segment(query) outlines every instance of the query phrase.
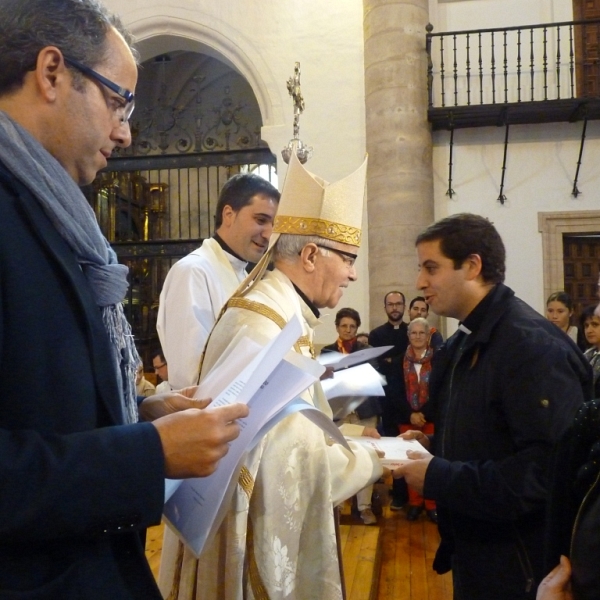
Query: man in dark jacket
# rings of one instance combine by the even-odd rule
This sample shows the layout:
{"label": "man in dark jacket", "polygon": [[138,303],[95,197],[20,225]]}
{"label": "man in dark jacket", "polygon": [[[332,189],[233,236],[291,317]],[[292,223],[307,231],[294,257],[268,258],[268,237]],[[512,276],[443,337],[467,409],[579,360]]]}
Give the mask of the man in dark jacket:
{"label": "man in dark jacket", "polygon": [[[248,413],[240,405],[198,411],[205,403],[175,395],[162,402],[159,396],[144,400],[153,423],[137,423],[135,372],[138,360],[121,304],[127,288],[127,268],[118,264],[78,186],[90,183],[116,146],[125,147],[132,141],[127,120],[132,111],[137,69],[125,29],[94,0],[0,0],[0,313],[0,532],[0,598],[48,600],[145,600],[162,598],[146,562],[139,532],[160,521],[164,497],[164,479],[209,475],[240,430],[233,420]],[[191,409],[170,414],[171,407]]]}
{"label": "man in dark jacket", "polygon": [[[543,559],[544,517],[547,499],[549,457],[557,442],[571,422],[579,406],[591,396],[591,371],[583,356],[574,343],[518,298],[503,283],[505,272],[505,249],[499,234],[488,220],[472,214],[458,214],[434,224],[419,235],[416,242],[419,265],[418,288],[435,313],[460,320],[459,329],[434,356],[429,399],[437,405],[436,432],[431,441],[433,456],[415,453],[412,461],[395,473],[437,503],[441,541],[433,566],[439,574],[453,569],[454,600],[511,600],[535,598],[536,588],[544,574]],[[430,441],[418,431],[415,436],[427,446]]]}
{"label": "man in dark jacket", "polygon": [[[388,318],[387,322],[371,331],[369,335],[369,342],[372,347],[394,346],[378,358],[378,370],[385,378],[387,383],[384,387],[385,397],[381,399],[382,412],[381,417],[381,430],[383,435],[394,437],[398,435],[401,421],[401,407],[406,403],[406,394],[403,373],[403,360],[408,344],[408,330],[407,325],[403,320],[405,309],[405,295],[399,291],[389,291],[384,297],[384,309]],[[408,493],[404,479],[395,479],[392,486],[390,509],[396,511],[401,510],[408,499]]]}

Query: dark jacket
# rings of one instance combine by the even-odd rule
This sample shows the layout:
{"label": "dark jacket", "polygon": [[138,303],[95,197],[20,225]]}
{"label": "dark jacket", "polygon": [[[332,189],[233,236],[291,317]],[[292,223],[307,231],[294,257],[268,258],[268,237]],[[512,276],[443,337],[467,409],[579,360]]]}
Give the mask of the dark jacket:
{"label": "dark jacket", "polygon": [[554,457],[552,472],[553,485],[549,508],[546,548],[546,554],[549,559],[545,569],[549,572],[556,564],[556,556],[563,554],[570,557],[572,569],[572,587],[575,600],[597,600],[600,588],[600,528],[600,399],[595,399],[583,405],[576,416],[573,425],[563,439]]}
{"label": "dark jacket", "polygon": [[[382,410],[379,397],[368,397],[356,408],[355,412],[360,419],[367,419],[381,414]],[[352,346],[350,353],[369,348],[372,346],[359,342],[355,340]],[[324,352],[339,352],[337,342],[336,343],[324,346],[321,351]],[[377,368],[377,361],[370,361],[373,367]]]}
{"label": "dark jacket", "polygon": [[388,345],[395,346],[378,358],[379,371],[386,379],[387,383],[384,387],[385,396],[382,400],[382,428],[385,436],[396,436],[399,432],[398,426],[401,422],[401,410],[406,397],[402,367],[404,355],[409,344],[407,324],[402,322],[397,330],[388,322],[370,331],[369,344],[374,347],[380,347]]}
{"label": "dark jacket", "polygon": [[0,165],[0,379],[2,386],[0,405],[0,599],[59,600],[95,600],[160,599],[140,541],[140,531],[160,521],[164,491],[164,462],[159,435],[150,423],[123,426],[116,379],[111,362],[109,342],[90,289],[73,254],[30,193]]}
{"label": "dark jacket", "polygon": [[461,600],[534,598],[537,586],[544,573],[543,556],[544,520],[547,497],[549,459],[554,446],[569,425],[582,402],[590,397],[592,380],[590,367],[577,347],[565,334],[515,296],[509,288],[500,283],[472,312],[463,324],[476,323],[470,336],[458,330],[434,356],[429,399],[437,404],[436,432],[433,442],[434,458],[429,465],[425,479],[424,496],[436,500],[442,541],[433,566],[439,572],[446,572],[452,565],[454,585]]}

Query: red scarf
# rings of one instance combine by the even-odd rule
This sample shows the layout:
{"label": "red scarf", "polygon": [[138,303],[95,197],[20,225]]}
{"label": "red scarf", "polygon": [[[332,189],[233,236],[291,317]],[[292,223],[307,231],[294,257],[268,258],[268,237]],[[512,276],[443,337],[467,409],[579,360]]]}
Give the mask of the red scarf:
{"label": "red scarf", "polygon": [[338,351],[343,354],[350,354],[354,351],[356,343],[356,337],[353,337],[351,340],[345,341],[338,337],[337,343]]}
{"label": "red scarf", "polygon": [[[422,406],[428,401],[428,395],[429,381],[431,370],[431,359],[433,352],[433,348],[427,348],[425,354],[420,358],[416,357],[413,347],[409,345],[406,352],[403,363],[404,376],[406,387],[407,399],[411,407],[415,411],[419,411]],[[419,376],[418,377],[414,364],[417,363],[422,364]]]}

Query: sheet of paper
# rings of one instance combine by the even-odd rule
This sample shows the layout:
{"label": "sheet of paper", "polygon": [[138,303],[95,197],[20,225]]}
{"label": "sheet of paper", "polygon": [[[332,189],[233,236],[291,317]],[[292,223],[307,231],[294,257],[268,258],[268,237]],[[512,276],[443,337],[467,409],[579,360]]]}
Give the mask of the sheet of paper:
{"label": "sheet of paper", "polygon": [[340,371],[336,371],[333,377],[322,381],[322,386],[328,400],[341,396],[384,396],[385,394],[383,387],[385,381],[379,373],[368,363],[364,363],[357,366]]}
{"label": "sheet of paper", "polygon": [[368,437],[346,436],[347,439],[385,453],[384,457],[380,459],[383,466],[393,469],[400,466],[409,460],[406,454],[408,450],[414,450],[422,452],[428,452],[420,443],[415,440],[407,440],[397,437],[382,437],[378,439]]}
{"label": "sheet of paper", "polygon": [[[220,406],[238,402],[247,403],[277,365],[289,351],[303,332],[299,321],[295,315],[286,325],[279,335],[273,339],[256,354],[257,343],[247,338],[242,339],[236,347],[236,351],[230,354],[227,361],[220,362],[217,366],[217,373],[210,372],[199,386],[195,396],[200,398],[213,397],[212,406]],[[238,371],[233,371],[229,363],[235,364]],[[248,363],[248,355],[253,356],[252,360]],[[226,373],[226,378],[221,375],[222,371]],[[222,391],[218,391],[219,386]]]}
{"label": "sheet of paper", "polygon": [[[164,514],[167,521],[197,556],[218,528],[226,512],[231,491],[235,485],[243,456],[254,443],[277,421],[274,417],[288,404],[307,388],[318,380],[324,368],[315,361],[293,352],[289,353],[287,360],[280,359],[273,370],[274,357],[289,349],[297,339],[298,334],[285,348],[283,344],[270,344],[271,351],[265,355],[261,352],[262,362],[271,361],[271,373],[261,381],[245,370],[215,401],[228,403],[234,401],[246,392],[245,386],[250,385],[257,389],[249,399],[250,413],[248,417],[240,420],[240,436],[230,444],[228,453],[220,462],[216,471],[208,477],[184,480],[165,505]],[[325,421],[321,424],[335,430],[335,425],[323,414]],[[254,360],[248,367],[264,369],[264,365],[254,365]]]}
{"label": "sheet of paper", "polygon": [[297,398],[288,404],[267,423],[264,428],[259,431],[250,446],[250,449],[254,447],[274,425],[286,417],[297,412],[301,412],[306,417],[322,429],[335,442],[339,443],[351,451],[352,451],[346,439],[332,420],[321,411],[301,398]]}
{"label": "sheet of paper", "polygon": [[385,346],[373,348],[368,348],[349,354],[343,354],[336,352],[325,352],[321,353],[317,360],[325,366],[332,366],[335,371],[363,363],[373,359],[393,348],[393,346]]}
{"label": "sheet of paper", "polygon": [[333,418],[336,421],[341,419],[353,412],[369,397],[365,396],[341,396],[333,398],[328,401],[332,412]]}

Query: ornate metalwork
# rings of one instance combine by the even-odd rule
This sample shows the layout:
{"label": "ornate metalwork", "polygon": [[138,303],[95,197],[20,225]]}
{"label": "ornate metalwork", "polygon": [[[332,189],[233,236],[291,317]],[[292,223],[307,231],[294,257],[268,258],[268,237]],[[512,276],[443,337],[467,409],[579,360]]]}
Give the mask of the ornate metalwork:
{"label": "ornate metalwork", "polygon": [[292,97],[294,110],[293,137],[288,144],[282,151],[282,156],[287,165],[294,149],[298,158],[301,163],[305,163],[312,154],[312,148],[303,144],[299,137],[299,122],[300,114],[305,110],[305,103],[301,91],[300,74],[301,76],[300,63],[296,61],[294,71],[294,76],[289,78],[286,85],[290,96]]}
{"label": "ornate metalwork", "polygon": [[130,149],[117,152],[119,156],[170,155],[258,148],[261,144],[260,135],[261,122],[260,111],[251,89],[239,74],[216,60],[196,53],[186,52],[163,55],[145,63],[140,73],[140,105],[132,120],[132,145]]}

